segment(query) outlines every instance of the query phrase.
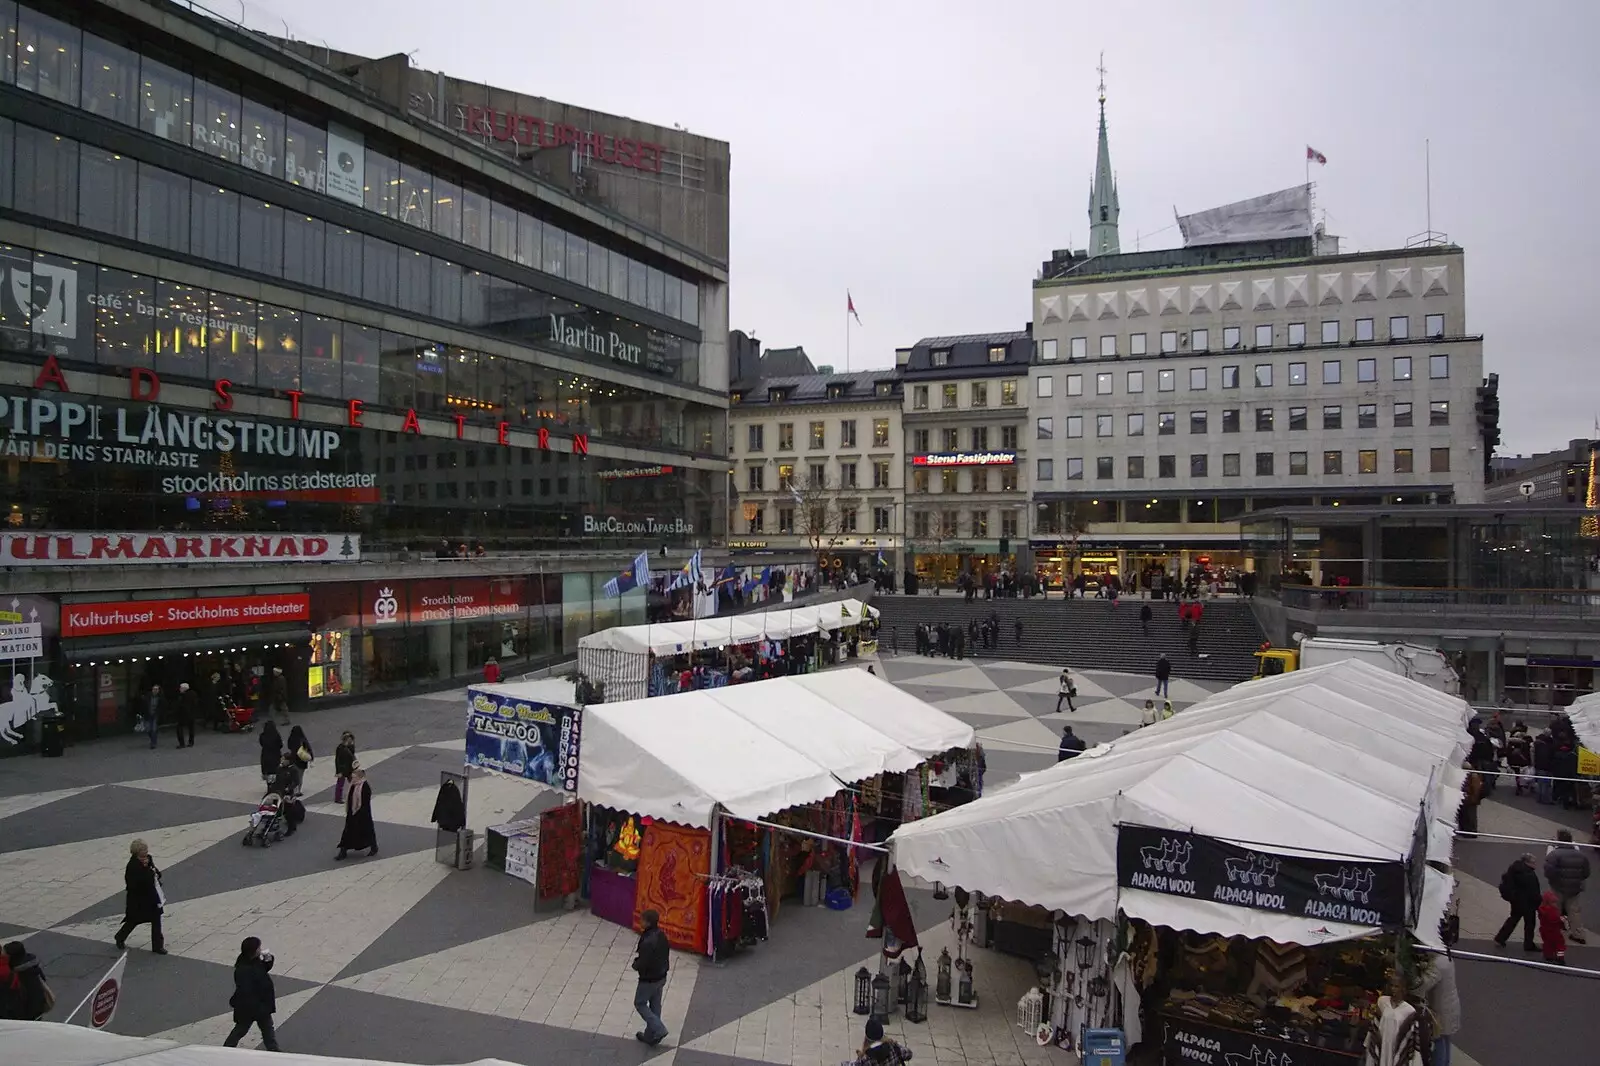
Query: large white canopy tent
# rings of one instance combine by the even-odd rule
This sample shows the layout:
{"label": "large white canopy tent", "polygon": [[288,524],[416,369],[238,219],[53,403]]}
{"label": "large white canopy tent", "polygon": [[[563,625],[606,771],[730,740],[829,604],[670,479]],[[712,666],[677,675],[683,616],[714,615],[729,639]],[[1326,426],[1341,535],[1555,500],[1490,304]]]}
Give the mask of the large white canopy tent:
{"label": "large white canopy tent", "polygon": [[601,806],[699,827],[710,827],[715,807],[739,818],[762,819],[786,808],[824,800],[848,785],[885,772],[907,772],[931,756],[973,743],[974,729],[862,669],[789,677],[652,698],[588,706],[585,715],[578,797]]}
{"label": "large white canopy tent", "polygon": [[[1430,811],[1428,859],[1448,862],[1452,821],[1464,776],[1468,704],[1362,662],[1347,661],[1235,686],[1162,723],[1133,733],[963,806],[902,827],[890,838],[894,861],[902,873],[1094,920],[1114,919],[1119,910],[1157,925],[1310,944],[1369,935],[1377,929],[1117,886],[1117,827],[1124,823],[1199,834],[1284,854],[1402,860],[1408,857],[1424,802]],[[1450,893],[1450,877],[1429,870],[1416,933],[1430,942]]]}
{"label": "large white canopy tent", "polygon": [[1600,693],[1589,693],[1577,698],[1566,710],[1582,747],[1596,753],[1600,753]]}
{"label": "large white canopy tent", "polygon": [[856,599],[844,599],[781,610],[653,624],[613,627],[579,638],[578,669],[591,681],[603,684],[607,700],[632,700],[649,695],[650,658],[742,645],[765,640],[780,640],[855,626],[864,619],[878,617],[878,610]]}

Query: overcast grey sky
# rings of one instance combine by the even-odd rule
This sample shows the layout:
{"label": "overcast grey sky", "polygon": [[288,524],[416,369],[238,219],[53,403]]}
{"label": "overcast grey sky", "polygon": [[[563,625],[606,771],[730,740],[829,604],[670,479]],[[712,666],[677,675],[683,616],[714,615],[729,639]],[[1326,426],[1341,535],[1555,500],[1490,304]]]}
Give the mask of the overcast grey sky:
{"label": "overcast grey sky", "polygon": [[[754,332],[769,346],[803,345],[816,361],[843,366],[847,287],[864,323],[851,332],[851,367],[891,366],[894,349],[926,336],[1020,328],[1030,315],[1030,280],[1052,249],[1087,243],[1087,196],[1095,150],[1097,52],[1105,50],[1112,159],[1120,183],[1122,248],[1178,245],[1172,212],[1201,209],[1301,182],[1307,143],[1330,160],[1312,173],[1329,228],[1357,250],[1397,247],[1425,228],[1423,139],[1432,138],[1433,227],[1466,248],[1469,330],[1485,334],[1486,372],[1501,373],[1503,453],[1545,450],[1591,432],[1600,403],[1594,339],[1581,324],[1599,297],[1582,279],[1594,273],[1600,67],[1584,54],[1600,36],[1600,4],[1587,0],[1377,2],[1165,2],[827,2],[458,0],[243,0],[252,24],[365,55],[413,52],[415,65],[723,139],[732,143],[732,327]],[[224,13],[231,0],[203,0]]]}

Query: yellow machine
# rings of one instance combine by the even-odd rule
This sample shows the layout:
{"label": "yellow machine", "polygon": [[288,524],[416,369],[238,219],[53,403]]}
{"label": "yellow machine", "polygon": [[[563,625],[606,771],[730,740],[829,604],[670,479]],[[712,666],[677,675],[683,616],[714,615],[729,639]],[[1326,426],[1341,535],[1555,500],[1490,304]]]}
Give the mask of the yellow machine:
{"label": "yellow machine", "polygon": [[1269,677],[1352,658],[1360,659],[1396,675],[1406,677],[1451,695],[1460,695],[1460,677],[1449,656],[1435,648],[1400,642],[1383,642],[1340,638],[1306,637],[1296,634],[1297,648],[1280,648],[1264,645],[1254,653],[1257,660],[1256,678]]}
{"label": "yellow machine", "polygon": [[1269,677],[1298,670],[1299,655],[1296,650],[1266,647],[1254,653],[1258,663],[1255,678]]}

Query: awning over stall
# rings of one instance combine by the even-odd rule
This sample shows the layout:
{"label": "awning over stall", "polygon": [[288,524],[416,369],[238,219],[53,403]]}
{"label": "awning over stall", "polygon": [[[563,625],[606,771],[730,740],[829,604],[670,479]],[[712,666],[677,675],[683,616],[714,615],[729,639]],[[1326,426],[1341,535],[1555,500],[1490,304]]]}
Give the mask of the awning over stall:
{"label": "awning over stall", "polygon": [[[882,679],[861,669],[792,677],[587,707],[577,795],[591,803],[689,825],[709,826],[714,804],[736,817],[763,818],[789,807],[825,800],[843,788],[878,774],[909,771],[935,753],[972,744],[974,731],[940,710],[904,694]],[[881,706],[885,723],[880,727],[873,712]],[[822,678],[837,679],[815,687]]]}
{"label": "awning over stall", "polygon": [[[1399,873],[1394,865],[1439,849],[1432,823],[1455,812],[1433,812],[1452,787],[1459,790],[1470,709],[1464,702],[1359,661],[1347,661],[1235,686],[1170,719],[1096,748],[967,805],[903,826],[890,838],[896,864],[905,874],[1092,919],[1112,919],[1120,909],[1152,924],[1310,944],[1368,934],[1376,925],[1330,920],[1317,886],[1301,881],[1316,905],[1240,906],[1231,897],[1246,887],[1271,891],[1279,859],[1287,882],[1291,868],[1333,863],[1332,896],[1356,916],[1374,876]],[[1119,874],[1119,836],[1144,833],[1154,846],[1150,869],[1158,877],[1141,879]],[[1213,886],[1193,886],[1189,848],[1238,854]],[[1166,887],[1161,877],[1186,883],[1184,888]],[[1131,887],[1141,880],[1162,890]],[[1251,866],[1263,854],[1266,867]]]}
{"label": "awning over stall", "polygon": [[855,599],[845,599],[784,610],[656,624],[612,627],[580,638],[579,649],[598,649],[664,655],[743,644],[765,639],[774,640],[857,625],[866,617],[878,617],[879,611]]}
{"label": "awning over stall", "polygon": [[1566,710],[1576,733],[1581,746],[1591,752],[1600,753],[1600,693],[1590,693],[1578,697]]}

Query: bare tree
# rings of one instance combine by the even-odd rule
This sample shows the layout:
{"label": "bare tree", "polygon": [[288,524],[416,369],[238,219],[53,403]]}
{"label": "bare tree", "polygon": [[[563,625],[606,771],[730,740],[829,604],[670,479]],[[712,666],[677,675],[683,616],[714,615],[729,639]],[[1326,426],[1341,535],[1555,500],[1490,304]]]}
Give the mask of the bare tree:
{"label": "bare tree", "polygon": [[795,507],[795,531],[804,537],[811,548],[820,570],[825,570],[826,550],[840,531],[842,514],[838,486],[830,484],[826,478],[792,477],[787,489]]}
{"label": "bare tree", "polygon": [[1066,587],[1070,594],[1072,580],[1078,567],[1079,543],[1082,536],[1088,532],[1090,516],[1079,501],[1072,501],[1064,504],[1059,514],[1058,533],[1067,538],[1069,545],[1069,571],[1065,578]]}

